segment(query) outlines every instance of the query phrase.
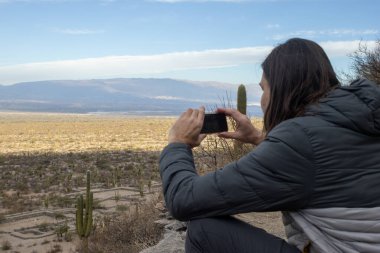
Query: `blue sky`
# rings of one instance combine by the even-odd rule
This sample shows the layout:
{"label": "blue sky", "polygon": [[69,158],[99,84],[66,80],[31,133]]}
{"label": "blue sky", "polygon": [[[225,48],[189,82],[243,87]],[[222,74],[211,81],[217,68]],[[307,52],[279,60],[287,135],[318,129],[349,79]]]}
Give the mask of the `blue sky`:
{"label": "blue sky", "polygon": [[374,0],[197,0],[0,0],[0,84],[10,84],[26,81],[69,79],[82,79],[128,77],[147,77],[170,78],[250,84],[259,82],[261,74],[260,63],[275,45],[293,37],[300,37],[315,40],[325,48],[337,71],[347,71],[350,64],[348,54],[356,50],[360,39],[372,47],[376,39],[380,38],[380,1]]}

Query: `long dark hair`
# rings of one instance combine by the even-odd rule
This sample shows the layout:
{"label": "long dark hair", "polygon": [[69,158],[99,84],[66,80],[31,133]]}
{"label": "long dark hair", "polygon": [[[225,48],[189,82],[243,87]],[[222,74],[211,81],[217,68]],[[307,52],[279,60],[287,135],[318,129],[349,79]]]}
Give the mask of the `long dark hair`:
{"label": "long dark hair", "polygon": [[267,133],[280,123],[285,120],[303,115],[306,106],[317,101],[335,87],[339,86],[339,82],[328,58],[323,49],[316,43],[309,40],[297,38],[293,38],[275,47],[262,64],[263,74],[269,84],[270,90],[270,100],[267,108],[264,114],[264,128]]}

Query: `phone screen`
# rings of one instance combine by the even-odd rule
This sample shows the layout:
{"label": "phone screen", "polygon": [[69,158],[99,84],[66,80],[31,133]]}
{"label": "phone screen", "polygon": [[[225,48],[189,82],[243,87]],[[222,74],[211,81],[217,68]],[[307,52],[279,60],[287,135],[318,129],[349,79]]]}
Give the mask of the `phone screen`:
{"label": "phone screen", "polygon": [[226,115],[222,113],[214,113],[210,114],[205,114],[205,116],[203,126],[201,132],[202,133],[214,133],[228,131],[228,127],[226,117]]}

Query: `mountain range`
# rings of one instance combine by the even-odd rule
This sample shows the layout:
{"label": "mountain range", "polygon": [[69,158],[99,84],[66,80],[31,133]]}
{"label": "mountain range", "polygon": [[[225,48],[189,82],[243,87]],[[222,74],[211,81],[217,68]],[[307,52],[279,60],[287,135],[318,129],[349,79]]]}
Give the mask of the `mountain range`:
{"label": "mountain range", "polygon": [[[118,113],[136,115],[176,115],[190,107],[196,108],[204,104],[208,110],[230,103],[235,107],[236,95],[238,85],[218,82],[205,82],[169,79],[145,78],[120,78],[116,79],[78,80],[67,80],[27,82],[4,86],[0,84],[0,111],[60,112],[73,113]],[[248,111],[250,115],[261,116],[261,110],[258,106],[260,92],[252,85],[246,85],[249,101]]]}

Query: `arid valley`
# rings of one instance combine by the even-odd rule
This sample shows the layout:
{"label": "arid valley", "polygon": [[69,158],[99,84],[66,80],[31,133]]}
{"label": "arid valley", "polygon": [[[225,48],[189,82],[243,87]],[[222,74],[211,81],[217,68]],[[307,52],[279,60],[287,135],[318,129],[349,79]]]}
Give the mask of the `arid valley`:
{"label": "arid valley", "polygon": [[[91,191],[94,195],[93,229],[87,242],[87,252],[116,252],[115,248],[124,250],[119,252],[138,252],[147,247],[154,245],[161,238],[160,229],[154,225],[154,221],[165,208],[162,200],[161,187],[158,166],[158,159],[160,152],[167,142],[167,133],[176,118],[172,117],[133,117],[75,114],[21,113],[1,112],[0,120],[0,252],[36,253],[61,252],[85,252],[83,242],[77,235],[75,222],[76,200],[79,194],[86,194],[86,171],[91,171]],[[283,236],[280,214],[276,213],[261,213],[259,214],[243,214],[241,218],[280,236]],[[214,159],[219,161],[214,165],[222,166],[225,160],[209,151],[216,139],[212,138],[196,151],[196,164],[201,174],[210,170],[210,166],[204,166]],[[253,119],[255,124],[260,125],[260,120]]]}

